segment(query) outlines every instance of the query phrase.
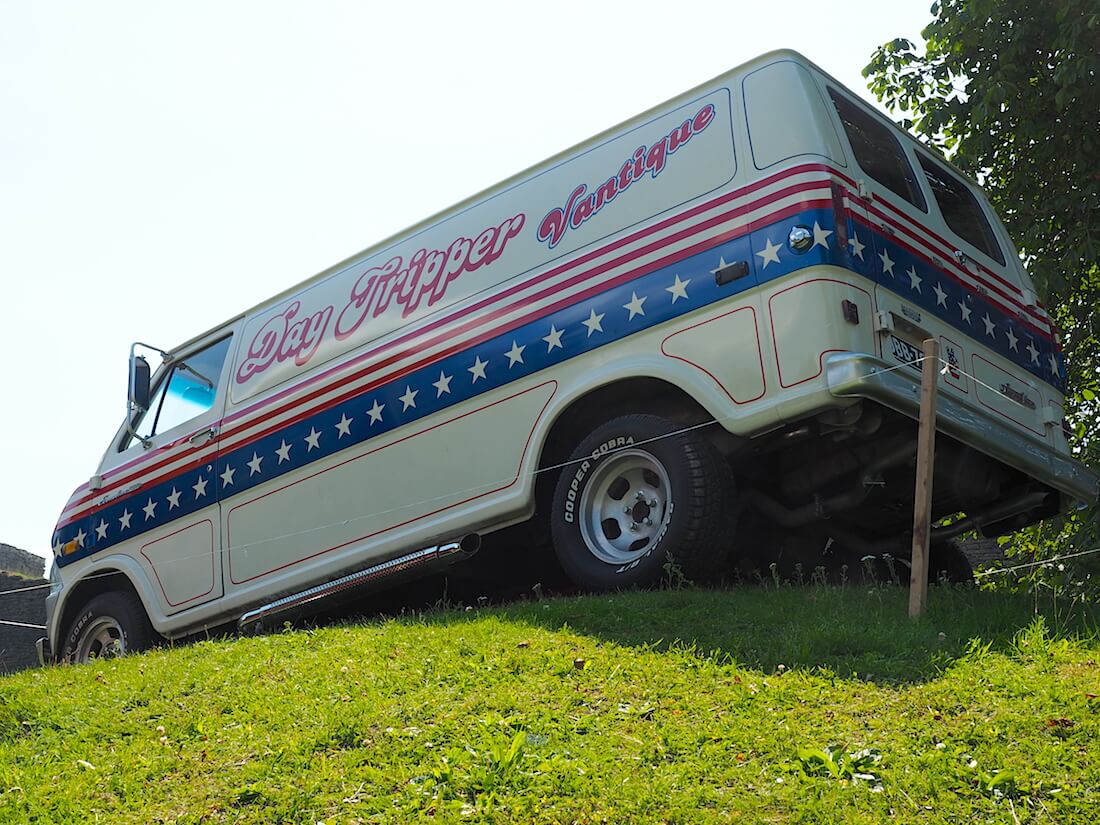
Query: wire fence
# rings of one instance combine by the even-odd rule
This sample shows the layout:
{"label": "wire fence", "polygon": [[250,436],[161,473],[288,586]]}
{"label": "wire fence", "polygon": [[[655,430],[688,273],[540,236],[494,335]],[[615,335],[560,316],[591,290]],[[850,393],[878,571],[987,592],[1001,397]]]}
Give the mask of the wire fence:
{"label": "wire fence", "polygon": [[[234,546],[234,551],[245,551],[261,547],[266,544],[298,538],[338,526],[344,526],[447,500],[458,500],[462,497],[494,489],[505,483],[512,483],[525,476],[521,474],[465,487],[440,495],[407,502],[395,507],[370,512],[352,519],[339,520]],[[739,414],[711,418],[701,422],[676,429],[656,437],[632,444],[630,449],[690,433],[698,430],[738,419]],[[996,387],[990,385],[964,369],[939,357],[940,375],[955,371],[1012,403],[1033,412],[1030,408]],[[1055,558],[1008,567],[979,571],[975,576],[985,576],[1009,572],[1018,569],[1054,564],[1060,561],[1100,552],[1100,547]],[[578,458],[534,469],[525,475],[530,478],[564,469],[581,463],[588,458]],[[915,359],[872,371],[869,376],[882,375],[919,366],[927,359],[922,355]],[[51,588],[55,584],[45,583],[0,592],[0,602],[4,596]],[[209,557],[209,552],[177,556],[163,561],[165,566]],[[45,626],[0,619],[0,625],[44,629]],[[118,570],[87,575],[83,580],[122,575]]]}

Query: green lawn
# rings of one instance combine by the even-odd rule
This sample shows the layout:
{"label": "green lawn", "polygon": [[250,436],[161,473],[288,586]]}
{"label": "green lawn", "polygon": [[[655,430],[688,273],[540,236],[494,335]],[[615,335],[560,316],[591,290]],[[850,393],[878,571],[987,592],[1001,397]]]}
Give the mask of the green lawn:
{"label": "green lawn", "polygon": [[1031,599],[986,592],[935,589],[924,621],[907,620],[905,590],[809,587],[639,593],[549,600],[476,611],[444,610],[413,617],[210,642],[79,668],[53,668],[0,679],[0,823],[199,823],[508,822],[1095,823],[1100,813],[1100,638],[1090,617],[1059,610],[1037,619]]}

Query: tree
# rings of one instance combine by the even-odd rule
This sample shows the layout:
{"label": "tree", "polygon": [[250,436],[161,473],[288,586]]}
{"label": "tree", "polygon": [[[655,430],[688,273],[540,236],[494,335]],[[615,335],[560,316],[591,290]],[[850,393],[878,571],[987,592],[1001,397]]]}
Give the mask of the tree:
{"label": "tree", "polygon": [[[1061,330],[1068,363],[1067,419],[1073,429],[1072,448],[1092,468],[1100,468],[1100,279],[1100,2],[1096,0],[942,0],[931,5],[932,22],[921,32],[926,44],[922,54],[909,40],[896,39],[877,49],[864,72],[872,90],[918,138],[938,149],[983,185],[1017,245],[1042,299]],[[1024,532],[1013,539],[1016,548],[1047,556],[1100,545],[1098,511],[1094,508]],[[1080,582],[1100,573],[1100,553],[1065,568]]]}

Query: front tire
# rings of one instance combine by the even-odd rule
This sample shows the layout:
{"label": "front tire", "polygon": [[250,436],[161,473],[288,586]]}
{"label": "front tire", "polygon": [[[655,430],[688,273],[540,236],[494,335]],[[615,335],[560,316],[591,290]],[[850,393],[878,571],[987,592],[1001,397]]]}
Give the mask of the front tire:
{"label": "front tire", "polygon": [[97,659],[117,657],[151,648],[156,636],[142,605],[134,594],[119,591],[99,594],[91,599],[76,615],[69,625],[62,648],[61,661],[77,664],[83,664]]}
{"label": "front tire", "polygon": [[550,518],[554,550],[565,572],[579,586],[596,591],[652,585],[661,579],[669,555],[687,579],[701,583],[716,577],[725,567],[730,539],[730,519],[733,484],[730,466],[714,446],[696,431],[682,432],[674,422],[652,415],[637,414],[619,417],[600,426],[578,444],[557,482]]}

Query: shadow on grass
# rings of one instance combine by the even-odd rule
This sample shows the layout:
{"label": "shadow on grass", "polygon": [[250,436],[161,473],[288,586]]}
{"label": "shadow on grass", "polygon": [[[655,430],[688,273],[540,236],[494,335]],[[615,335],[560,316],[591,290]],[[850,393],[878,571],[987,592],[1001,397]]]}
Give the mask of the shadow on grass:
{"label": "shadow on grass", "polygon": [[967,586],[932,587],[927,614],[918,621],[907,618],[908,593],[906,587],[785,586],[777,588],[743,587],[716,590],[690,589],[575,596],[517,602],[473,611],[449,609],[430,611],[417,618],[436,624],[457,624],[486,614],[551,630],[565,629],[610,643],[659,651],[688,649],[700,656],[769,673],[780,667],[830,672],[837,676],[889,684],[923,682],[934,678],[977,644],[1005,652],[1013,648],[1016,636],[1042,615],[1048,632],[1053,638],[1097,637],[1097,609],[1053,603],[1037,604],[1031,596],[978,590]]}

